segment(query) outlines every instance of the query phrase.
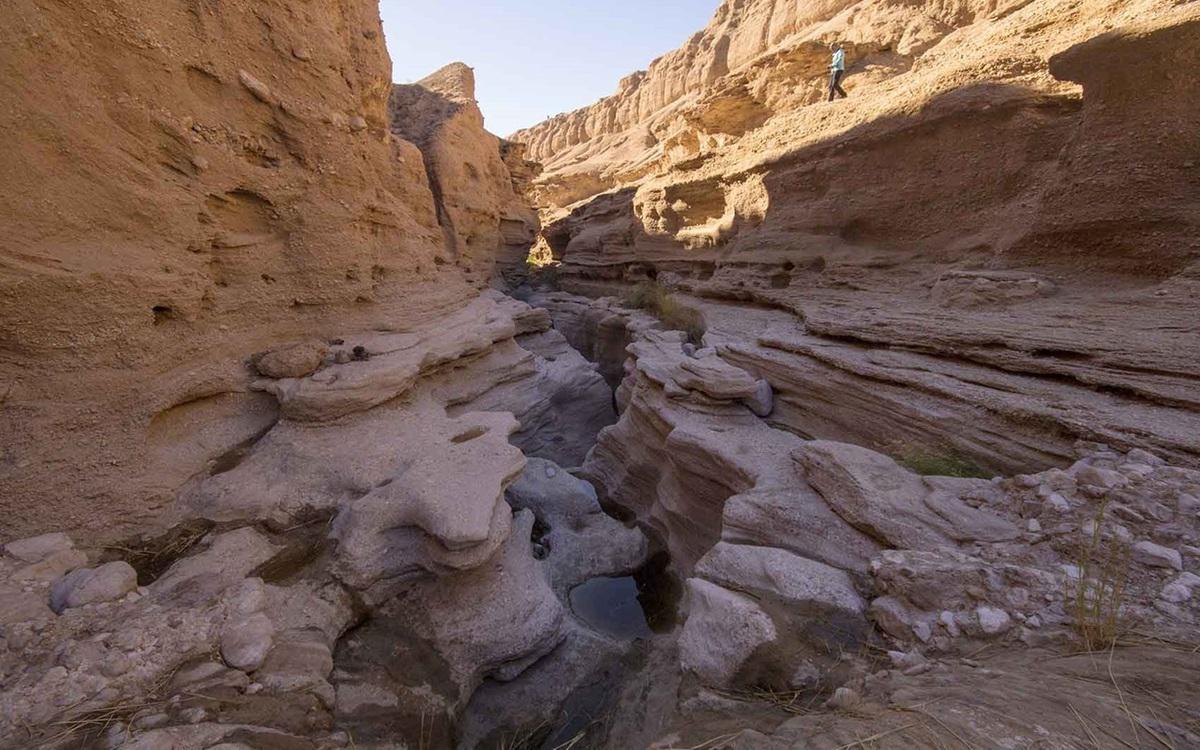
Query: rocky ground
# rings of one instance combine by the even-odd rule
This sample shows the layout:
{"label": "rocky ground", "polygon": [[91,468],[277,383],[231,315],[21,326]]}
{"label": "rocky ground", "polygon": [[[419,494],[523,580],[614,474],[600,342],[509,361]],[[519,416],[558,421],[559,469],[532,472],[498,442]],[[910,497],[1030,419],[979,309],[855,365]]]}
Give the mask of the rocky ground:
{"label": "rocky ground", "polygon": [[[853,444],[805,439],[771,424],[777,393],[705,340],[700,347],[615,302],[542,292],[528,304],[490,293],[437,327],[364,340],[358,359],[349,346],[296,342],[263,354],[255,387],[274,394],[285,417],[253,442],[215,461],[179,494],[169,532],[92,548],[56,532],[4,545],[2,710],[12,747],[551,747],[572,741],[594,747],[837,747],[873,736],[880,746],[1047,746],[1167,741],[1181,748],[1200,742],[1190,685],[1200,604],[1200,473],[1144,451],[1080,443],[1073,464],[1039,473],[986,479],[916,473],[887,456]],[[611,363],[585,361],[563,334],[594,355],[629,341],[615,398],[601,374]],[[586,587],[632,574],[628,595],[593,606]],[[670,557],[667,582],[638,577],[655,547]],[[672,579],[683,596],[654,617],[654,605]],[[635,608],[636,628],[610,618],[622,606]]]}

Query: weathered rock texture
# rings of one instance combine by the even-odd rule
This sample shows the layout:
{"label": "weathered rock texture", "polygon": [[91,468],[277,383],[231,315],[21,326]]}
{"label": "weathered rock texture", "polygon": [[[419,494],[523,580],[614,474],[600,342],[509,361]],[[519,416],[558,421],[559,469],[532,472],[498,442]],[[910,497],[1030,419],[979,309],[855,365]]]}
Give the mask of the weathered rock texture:
{"label": "weathered rock texture", "polygon": [[[583,469],[610,502],[623,506],[664,541],[686,582],[678,647],[680,715],[668,736],[672,746],[690,746],[722,727],[753,725],[750,705],[721,696],[753,694],[795,708],[826,700],[830,711],[818,723],[793,720],[764,733],[745,731],[736,747],[788,747],[806,735],[850,742],[861,727],[898,734],[894,747],[937,746],[941,732],[968,738],[1007,737],[1018,743],[1047,730],[1068,744],[1076,729],[1049,719],[1060,710],[1073,715],[1051,687],[1096,672],[1076,663],[1033,666],[1036,657],[1080,648],[1081,634],[1111,616],[1123,631],[1152,632],[1165,641],[1188,641],[1196,623],[1200,528],[1199,473],[1141,449],[1117,450],[1098,443],[1074,443],[1075,458],[1061,468],[1010,477],[940,476],[938,469],[959,470],[953,461],[916,471],[877,451],[845,442],[805,439],[773,424],[782,398],[777,391],[760,416],[745,353],[727,342],[751,320],[779,322],[786,312],[703,305],[709,329],[699,350],[678,331],[661,331],[645,313],[624,309],[612,297],[589,301],[559,293],[531,297],[607,369],[611,341],[629,340],[617,402],[622,416],[601,434]],[[1037,713],[1051,730],[981,718],[1009,701],[975,681],[1002,679],[1005,685],[1043,697]],[[1185,737],[1189,709],[1184,664],[1158,673],[1157,684],[1171,696],[1162,732]],[[898,711],[934,699],[948,699],[959,708],[935,711],[937,728],[897,722]],[[1141,679],[1143,657],[1163,666],[1172,656],[1126,652],[1109,664],[1120,681]],[[984,675],[961,672],[985,646],[999,654]],[[635,716],[652,688],[631,685],[623,717]],[[1108,599],[1109,615],[1089,611],[1098,591],[1120,587],[1119,605]],[[1121,698],[1118,689],[1087,695],[1093,713]],[[872,649],[887,653],[892,668],[855,660]],[[1151,698],[1142,694],[1137,712],[1148,712]]]}
{"label": "weathered rock texture", "polygon": [[420,146],[431,188],[437,200],[438,219],[445,234],[447,255],[434,258],[437,263],[453,262],[487,279],[498,258],[507,266],[523,263],[538,230],[538,218],[521,193],[524,177],[510,174],[509,164],[526,170],[519,148],[502,148],[504,142],[483,130],[483,117],[475,101],[473,71],[462,63],[452,63],[414,84],[393,86],[389,104],[393,133]]}
{"label": "weathered rock texture", "polygon": [[[936,4],[725,2],[708,28],[601,104],[503,143],[483,130],[469,67],[455,63],[412,86],[391,86],[376,11],[364,0],[328,4],[127,2],[80,9],[19,0],[5,17],[0,209],[11,239],[0,252],[3,442],[0,446],[0,746],[58,748],[612,747],[1093,746],[1099,733],[1123,746],[1195,746],[1195,635],[1200,619],[1200,412],[1197,408],[1195,85],[1200,15],[1158,0]],[[538,222],[521,197],[532,185],[553,220],[539,240],[559,261],[562,286],[594,295],[648,281],[673,289],[630,311],[620,300],[545,291],[518,267]],[[819,105],[825,42],[835,35],[850,43],[852,100]],[[632,628],[601,621],[628,606]]]}
{"label": "weathered rock texture", "polygon": [[[602,513],[594,491],[554,461],[579,463],[598,430],[613,421],[612,396],[600,374],[552,330],[548,313],[489,290],[436,322],[358,337],[343,333],[315,369],[266,366],[277,376],[255,379],[249,387],[273,395],[283,416],[270,428],[212,461],[183,487],[162,521],[174,528],[164,536],[139,536],[116,546],[78,548],[59,532],[7,543],[0,561],[2,735],[58,747],[87,741],[93,723],[72,724],[97,712],[112,716],[94,724],[140,747],[207,747],[220,738],[263,734],[300,747],[346,745],[335,724],[386,747],[425,722],[442,747],[482,685],[514,681],[517,695],[533,691],[540,697],[532,706],[495,687],[471,724],[480,735],[555,719],[570,687],[587,685],[630,647],[597,635],[568,612],[569,589],[591,577],[629,574],[646,560],[644,535]],[[522,676],[534,663],[557,676],[551,691]],[[309,347],[302,343],[273,349],[279,360],[304,362]]]}
{"label": "weathered rock texture", "polygon": [[[157,516],[177,487],[223,453],[266,430],[279,416],[273,398],[250,388],[253,361],[264,375],[303,375],[321,363],[318,350],[254,356],[283,343],[418,324],[452,314],[488,282],[495,257],[525,241],[535,217],[520,207],[497,138],[486,133],[471,99],[469,69],[456,65],[408,91],[413,99],[442,101],[449,111],[387,106],[393,87],[376,4],[368,0],[309,6],[251,2],[166,4],[136,0],[103,5],[47,5],[21,0],[6,7],[0,67],[0,218],[6,230],[0,253],[0,467],[0,536],[65,527],[116,536]],[[463,268],[438,263],[464,256]]]}
{"label": "weathered rock texture", "polygon": [[[770,382],[777,399],[772,419],[802,436],[855,442],[898,455],[907,450],[959,453],[998,473],[1044,468],[1070,460],[1077,438],[1154,450],[1188,464],[1200,460],[1199,331],[1185,322],[1197,318],[1200,146],[1190,122],[1200,100],[1180,71],[1196,64],[1200,19],[1194,4],[1089,2],[1081,6],[1049,0],[1012,4],[797,4],[766,1],[724,4],[705,31],[624,84],[616,96],[516,135],[548,167],[536,184],[562,288],[590,295],[615,293],[646,280],[723,304],[695,304],[728,335],[722,342],[732,361]],[[830,104],[818,100],[829,39],[848,41],[850,98]]]}

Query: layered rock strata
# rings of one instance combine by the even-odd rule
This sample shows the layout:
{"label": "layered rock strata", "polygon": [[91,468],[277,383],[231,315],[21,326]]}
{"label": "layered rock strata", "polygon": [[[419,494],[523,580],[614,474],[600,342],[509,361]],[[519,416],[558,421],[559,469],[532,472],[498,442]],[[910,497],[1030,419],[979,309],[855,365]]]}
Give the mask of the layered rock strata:
{"label": "layered rock strata", "polygon": [[[634,335],[617,401],[623,412],[617,424],[603,431],[583,470],[604,488],[607,500],[624,506],[665,539],[687,581],[686,620],[679,638],[681,668],[706,686],[819,692],[833,680],[850,680],[854,668],[828,655],[880,643],[876,628],[903,651],[916,648],[927,658],[954,658],[992,640],[1037,648],[1069,642],[1090,616],[1081,603],[1103,586],[1120,586],[1120,619],[1168,638],[1185,638],[1198,616],[1191,593],[1200,520],[1194,501],[1200,475],[1139,448],[1121,452],[1097,443],[1077,443],[1071,463],[1040,473],[988,479],[937,475],[936,466],[920,474],[867,447],[803,438],[771,426],[779,394],[765,405],[753,400],[755,377],[735,364],[743,357],[736,349],[691,347],[680,332],[655,331],[640,314],[603,299],[591,304],[558,293],[546,300],[565,328],[614,328],[619,318]],[[720,332],[705,336],[705,343],[722,340]]]}
{"label": "layered rock strata", "polygon": [[[453,66],[408,91],[410,106],[388,107],[393,91],[377,4],[360,0],[329,7],[298,8],[249,2],[173,6],[135,0],[110,6],[53,7],[22,1],[7,9],[0,88],[10,105],[0,117],[0,212],[8,237],[0,254],[0,395],[6,428],[0,438],[0,534],[10,538],[56,527],[103,534],[113,541],[156,521],[177,489],[211,460],[264,431],[279,417],[274,399],[251,388],[255,356],[284,342],[388,329],[401,319],[414,327],[455,313],[489,283],[495,258],[527,241],[536,219],[518,197],[498,140],[483,130],[465,66]],[[269,375],[304,361],[259,360]],[[428,100],[443,102],[451,111],[418,106]]]}
{"label": "layered rock strata", "polygon": [[[1059,2],[1035,2],[1008,9],[963,8],[950,18],[927,6],[804,9],[755,2],[722,6],[710,27],[630,83],[625,94],[519,134],[548,165],[540,181],[546,243],[560,263],[560,288],[592,296],[622,293],[637,284],[652,283],[714,303],[691,302],[731,336],[720,341],[745,369],[770,380],[779,397],[774,420],[804,436],[842,440],[892,452],[906,445],[961,454],[991,471],[1008,473],[1048,468],[1070,459],[1077,438],[1148,449],[1190,465],[1196,461],[1197,331],[1179,321],[1195,318],[1196,147],[1183,112],[1199,104],[1173,72],[1192,55],[1200,26],[1193,7],[1095,2],[1081,15]],[[834,104],[811,102],[822,57],[815,45],[835,38],[849,42],[851,98]],[[810,67],[780,62],[789,55],[813,57]],[[712,117],[686,115],[706,106]]]}

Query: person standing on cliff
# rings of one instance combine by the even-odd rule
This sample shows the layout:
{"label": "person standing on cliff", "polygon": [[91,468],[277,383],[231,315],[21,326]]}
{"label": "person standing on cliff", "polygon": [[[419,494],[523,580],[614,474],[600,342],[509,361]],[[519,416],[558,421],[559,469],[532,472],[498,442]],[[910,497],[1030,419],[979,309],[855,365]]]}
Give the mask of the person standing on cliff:
{"label": "person standing on cliff", "polygon": [[840,42],[835,42],[831,45],[832,55],[832,61],[830,67],[829,101],[833,101],[837,94],[846,99],[847,94],[842,88],[840,84],[845,72],[845,52]]}

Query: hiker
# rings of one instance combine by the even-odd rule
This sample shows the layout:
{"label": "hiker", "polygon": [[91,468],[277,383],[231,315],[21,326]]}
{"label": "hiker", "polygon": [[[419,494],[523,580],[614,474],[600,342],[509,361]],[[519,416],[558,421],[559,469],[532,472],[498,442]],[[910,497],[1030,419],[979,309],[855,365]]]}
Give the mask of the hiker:
{"label": "hiker", "polygon": [[845,73],[845,52],[840,43],[835,41],[830,47],[833,53],[830,68],[829,101],[833,101],[836,95],[846,98],[847,94],[842,88],[840,83]]}

